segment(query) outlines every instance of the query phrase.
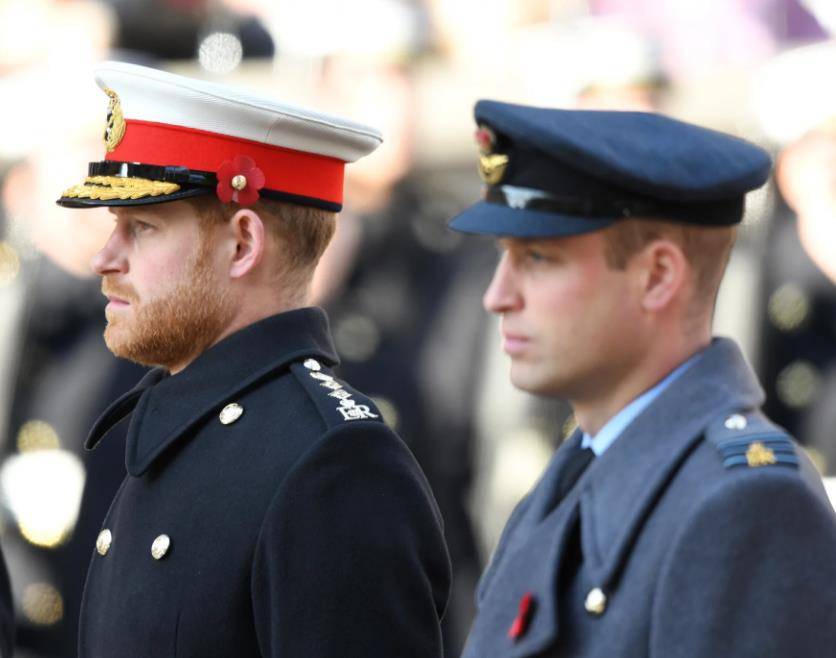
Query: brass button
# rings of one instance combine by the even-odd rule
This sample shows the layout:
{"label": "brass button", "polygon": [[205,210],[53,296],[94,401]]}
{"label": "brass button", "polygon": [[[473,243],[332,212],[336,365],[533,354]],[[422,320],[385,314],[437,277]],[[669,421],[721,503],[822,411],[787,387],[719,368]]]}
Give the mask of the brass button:
{"label": "brass button", "polygon": [[605,612],[607,605],[607,597],[601,589],[596,587],[589,592],[585,600],[585,608],[591,615],[600,616]]}
{"label": "brass button", "polygon": [[222,409],[219,415],[220,422],[225,425],[233,423],[240,418],[244,411],[243,407],[237,403],[230,403]]}
{"label": "brass button", "polygon": [[102,556],[106,555],[110,548],[112,543],[112,532],[108,529],[103,529],[99,534],[96,541],[96,551]]}
{"label": "brass button", "polygon": [[167,553],[170,547],[171,543],[169,536],[165,534],[160,534],[154,541],[151,548],[152,557],[156,560],[161,560]]}
{"label": "brass button", "polygon": [[304,367],[310,370],[317,371],[321,370],[321,366],[319,362],[315,359],[310,358],[312,359],[308,359],[303,363]]}
{"label": "brass button", "polygon": [[746,428],[748,423],[746,418],[740,414],[734,414],[725,419],[724,425],[727,429],[734,430],[742,430]]}

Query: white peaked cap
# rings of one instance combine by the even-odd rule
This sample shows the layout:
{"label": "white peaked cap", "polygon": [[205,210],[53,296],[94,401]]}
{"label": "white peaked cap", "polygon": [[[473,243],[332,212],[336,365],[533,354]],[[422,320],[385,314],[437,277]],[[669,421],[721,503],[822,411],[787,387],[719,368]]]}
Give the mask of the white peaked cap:
{"label": "white peaked cap", "polygon": [[248,205],[261,195],[338,211],[342,203],[343,166],[372,152],[383,141],[379,131],[344,118],[289,104],[237,87],[190,78],[136,65],[106,61],[95,70],[95,80],[110,99],[105,136],[106,154],[104,162],[92,163],[86,181],[66,191],[58,203],[69,206],[122,205],[160,202],[215,192],[223,200]]}

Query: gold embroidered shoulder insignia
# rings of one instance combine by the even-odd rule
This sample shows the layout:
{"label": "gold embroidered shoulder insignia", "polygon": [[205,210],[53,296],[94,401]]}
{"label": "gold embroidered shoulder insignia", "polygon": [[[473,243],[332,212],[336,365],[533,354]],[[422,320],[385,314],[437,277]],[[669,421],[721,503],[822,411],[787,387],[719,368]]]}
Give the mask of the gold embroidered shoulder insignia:
{"label": "gold embroidered shoulder insignia", "polygon": [[749,467],[758,467],[772,465],[777,462],[775,454],[773,450],[767,447],[760,441],[754,441],[749,447],[746,452],[746,459]]}

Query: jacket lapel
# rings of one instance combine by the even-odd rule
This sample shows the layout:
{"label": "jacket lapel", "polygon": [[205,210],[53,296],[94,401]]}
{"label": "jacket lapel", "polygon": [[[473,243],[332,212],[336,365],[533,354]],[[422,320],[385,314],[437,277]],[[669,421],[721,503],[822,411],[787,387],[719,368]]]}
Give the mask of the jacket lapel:
{"label": "jacket lapel", "polygon": [[653,402],[624,432],[614,444],[591,467],[581,486],[581,536],[585,565],[595,584],[606,592],[614,589],[616,578],[642,526],[667,484],[702,436],[705,427],[719,415],[733,411],[758,407],[764,402],[763,391],[735,343],[727,339],[715,339],[694,364]]}
{"label": "jacket lapel", "polygon": [[[479,610],[464,654],[465,658],[487,655],[507,655],[516,658],[536,655],[553,645],[559,636],[558,581],[567,546],[576,522],[580,518],[584,568],[597,585],[609,593],[616,585],[616,579],[646,518],[676,470],[702,437],[703,430],[718,414],[761,406],[764,393],[734,342],[717,338],[692,365],[640,415],[602,456],[594,460],[562,502],[550,513],[546,508],[565,462],[582,437],[578,431],[555,454],[543,477],[530,495],[530,503],[503,541],[486,575]],[[521,599],[531,593],[534,604],[525,632],[515,640],[508,637],[508,631],[517,616]]]}
{"label": "jacket lapel", "polygon": [[145,374],[141,380],[130,390],[111,403],[95,422],[89,433],[85,443],[85,448],[92,451],[108,432],[127,416],[133,412],[141,396],[148,388],[152,387],[169,375],[163,368],[154,368]]}
{"label": "jacket lapel", "polygon": [[215,413],[232,398],[300,358],[314,356],[330,366],[338,362],[330,337],[326,315],[320,309],[306,308],[276,315],[249,326],[226,338],[202,354],[182,372],[172,376],[159,369],[152,370],[136,387],[113,403],[96,423],[87,441],[88,447],[94,447],[118,421],[133,412],[127,435],[126,450],[126,468],[133,477],[143,474],[168,447],[209,415]]}
{"label": "jacket lapel", "polygon": [[[538,654],[554,641],[558,633],[558,603],[555,595],[559,571],[569,538],[578,517],[578,497],[571,492],[565,501],[545,519],[539,520],[539,510],[530,509],[514,533],[515,541],[508,546],[486,591],[473,627],[464,656],[468,658],[486,655],[507,655],[516,658]],[[532,604],[524,621],[524,632],[515,638],[509,636],[509,631],[520,614],[520,604],[525,596],[530,596]]]}

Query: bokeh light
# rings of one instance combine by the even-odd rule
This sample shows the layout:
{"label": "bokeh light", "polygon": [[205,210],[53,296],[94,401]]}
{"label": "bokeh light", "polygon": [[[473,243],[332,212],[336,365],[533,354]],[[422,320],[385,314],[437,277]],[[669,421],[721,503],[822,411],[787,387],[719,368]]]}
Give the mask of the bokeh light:
{"label": "bokeh light", "polygon": [[240,66],[243,56],[243,47],[239,38],[235,34],[220,32],[215,32],[205,37],[200,44],[198,51],[198,59],[201,66],[207,71],[214,74],[228,74]]}
{"label": "bokeh light", "polygon": [[62,450],[35,450],[7,458],[0,470],[0,484],[6,504],[13,515],[22,536],[32,544],[49,548],[59,546],[69,537],[76,523],[85,479],[85,469],[80,459],[73,453]]}
{"label": "bokeh light", "polygon": [[27,586],[24,590],[21,602],[22,610],[27,620],[35,624],[43,626],[51,626],[61,621],[64,615],[64,603],[60,592],[54,587],[46,583],[35,583]]}

